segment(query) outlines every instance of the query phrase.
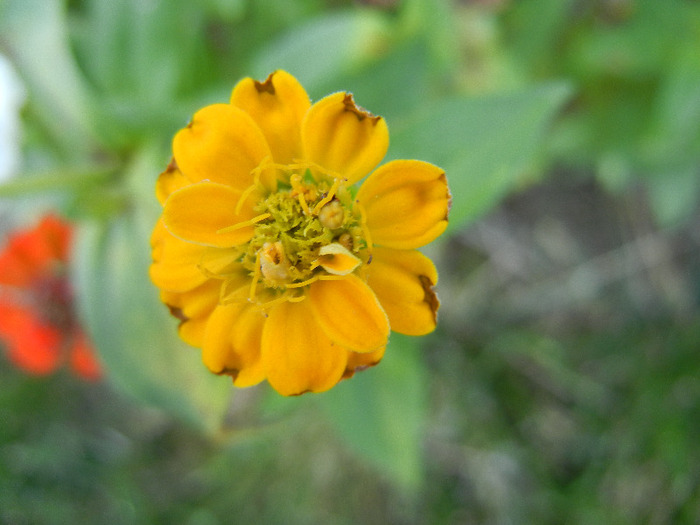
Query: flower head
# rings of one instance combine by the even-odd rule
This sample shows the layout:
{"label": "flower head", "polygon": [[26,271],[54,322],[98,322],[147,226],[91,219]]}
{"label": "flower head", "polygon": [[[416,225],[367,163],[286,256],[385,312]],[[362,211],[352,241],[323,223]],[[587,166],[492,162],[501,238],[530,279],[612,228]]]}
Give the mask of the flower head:
{"label": "flower head", "polygon": [[101,371],[88,338],[80,326],[73,308],[73,296],[67,273],[67,264],[72,233],[71,227],[56,216],[48,215],[43,218],[35,228],[14,233],[9,237],[6,247],[0,254],[0,342],[6,346],[8,359],[18,367],[33,375],[46,375],[55,371],[66,360],[73,371],[85,379],[94,380],[100,377]]}
{"label": "flower head", "polygon": [[[387,152],[389,137],[385,121],[357,106],[350,94],[340,92],[326,97],[312,105],[303,87],[288,72],[276,71],[262,83],[248,78],[235,85],[229,104],[213,104],[198,111],[189,125],[178,132],[173,141],[173,160],[157,181],[156,194],[164,209],[153,233],[151,278],[161,291],[161,299],[181,321],[179,332],[183,340],[202,349],[204,363],[214,373],[231,375],[236,386],[248,386],[266,380],[284,396],[327,390],[344,377],[381,360],[391,329],[408,335],[422,335],[434,330],[439,303],[433,291],[438,275],[431,261],[416,250],[441,234],[446,227],[450,198],[444,171],[430,163],[398,159],[375,169]],[[369,174],[359,190],[353,185]]]}

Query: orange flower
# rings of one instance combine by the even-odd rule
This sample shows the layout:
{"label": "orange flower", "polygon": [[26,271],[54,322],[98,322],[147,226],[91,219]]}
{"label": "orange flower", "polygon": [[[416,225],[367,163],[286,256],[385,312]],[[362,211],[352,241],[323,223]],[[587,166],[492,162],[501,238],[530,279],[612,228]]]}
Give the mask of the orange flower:
{"label": "orange flower", "polygon": [[0,253],[0,341],[6,346],[8,359],[18,367],[33,375],[46,375],[52,373],[66,360],[77,375],[90,380],[98,379],[102,373],[87,337],[79,325],[73,309],[73,296],[68,279],[66,266],[72,234],[70,226],[55,216],[48,215],[33,229],[14,233],[9,238],[4,251]]}
{"label": "orange flower", "polygon": [[[387,152],[389,137],[385,121],[357,106],[350,94],[341,92],[326,97],[312,105],[303,87],[290,74],[278,70],[261,83],[247,77],[234,87],[230,103],[207,106],[196,113],[191,123],[174,137],[172,162],[157,180],[156,195],[165,209],[152,234],[153,263],[150,275],[173,314],[181,320],[180,335],[187,342],[202,349],[204,363],[214,373],[231,375],[236,386],[250,386],[265,379],[284,396],[326,390],[357,370],[380,362],[391,330],[418,336],[434,330],[438,305],[433,289],[438,275],[431,261],[416,250],[441,234],[446,227],[450,198],[444,172],[434,165],[414,160],[395,160],[375,169]],[[369,174],[359,190],[353,186]]]}

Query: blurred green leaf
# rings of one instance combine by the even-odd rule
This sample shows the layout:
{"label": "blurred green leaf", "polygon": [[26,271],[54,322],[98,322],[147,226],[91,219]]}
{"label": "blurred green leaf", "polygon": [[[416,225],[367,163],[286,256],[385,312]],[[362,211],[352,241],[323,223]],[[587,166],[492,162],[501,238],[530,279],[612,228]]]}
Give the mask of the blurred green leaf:
{"label": "blurred green leaf", "polygon": [[385,117],[391,133],[394,126],[422,106],[426,101],[434,98],[435,85],[434,78],[430,74],[430,59],[428,51],[421,41],[409,41],[394,48],[379,60],[363,68],[355,74],[339,78],[336,85],[331,86],[331,90],[342,90],[352,92],[356,102],[373,113]]}
{"label": "blurred green leaf", "polygon": [[[199,97],[219,75],[221,69],[216,62],[217,55],[211,52],[207,30],[207,13],[198,6],[183,0],[156,0],[145,2],[134,0],[107,2],[99,0],[86,0],[84,8],[71,19],[77,57],[87,76],[100,93],[100,117],[97,122],[101,132],[115,149],[122,149],[126,146],[138,147],[139,142],[161,133],[170,133],[185,121],[191,103],[186,97]],[[183,99],[187,99],[186,110],[182,113],[172,108],[183,108]]]}
{"label": "blurred green leaf", "polygon": [[252,61],[251,72],[252,77],[263,79],[274,70],[283,69],[294,75],[314,98],[323,95],[330,79],[350,71],[369,57],[373,56],[375,49],[381,42],[384,29],[383,22],[377,13],[365,10],[337,12],[319,17],[292,30],[281,37],[262,47]]}
{"label": "blurred green leaf", "polygon": [[101,184],[107,182],[116,169],[112,166],[94,166],[70,169],[56,170],[46,173],[22,176],[0,184],[0,197],[14,197],[34,193],[58,191],[77,191],[95,184]]}
{"label": "blurred green leaf", "polygon": [[679,48],[669,62],[669,69],[662,79],[659,88],[652,117],[651,136],[650,143],[642,152],[649,167],[662,170],[670,166],[697,165],[700,158],[700,54],[696,51],[700,45],[700,31],[687,48]]}
{"label": "blurred green leaf", "polygon": [[551,66],[547,64],[553,51],[558,50],[561,34],[565,31],[567,18],[570,14],[574,0],[540,0],[536,1],[514,3],[504,14],[504,23],[507,33],[508,45],[520,70],[524,67],[539,73]]}
{"label": "blurred green leaf", "polygon": [[352,379],[342,382],[327,393],[316,397],[345,442],[356,452],[368,460],[388,478],[408,490],[419,489],[423,474],[423,427],[427,417],[427,376],[419,351],[419,340],[398,334],[392,333],[385,357],[380,364],[371,369],[356,374]]}
{"label": "blurred green leaf", "polygon": [[[588,81],[606,74],[619,79],[640,79],[656,74],[663,67],[668,55],[676,45],[682,44],[688,28],[687,7],[690,3],[679,0],[636,0],[632,2],[613,2],[596,12],[595,7],[588,7],[591,12],[589,24],[585,31],[572,31],[570,65],[576,74]],[[606,23],[601,23],[601,18],[607,18]]]}
{"label": "blurred green leaf", "polygon": [[0,43],[13,60],[30,91],[30,104],[36,106],[36,116],[51,133],[54,140],[69,155],[78,158],[90,152],[97,142],[92,120],[94,102],[71,52],[63,3],[59,0],[4,0],[0,5]]}
{"label": "blurred green leaf", "polygon": [[453,3],[448,0],[405,0],[400,3],[401,24],[398,30],[403,38],[415,42],[419,42],[431,55],[432,62],[440,69],[448,69],[458,63],[460,56],[459,36],[455,22],[455,13]]}
{"label": "blurred green leaf", "polygon": [[454,229],[468,221],[472,221],[487,211],[509,192],[518,183],[539,150],[546,131],[556,113],[571,93],[569,86],[561,82],[507,94],[476,98],[462,98],[440,101],[427,106],[412,119],[392,132],[391,158],[413,158],[433,162],[446,170],[453,198],[449,227]]}
{"label": "blurred green leaf", "polygon": [[[120,388],[140,401],[148,403],[208,432],[215,432],[219,427],[232,390],[230,382],[209,373],[202,363],[199,352],[183,343],[177,335],[176,321],[159,300],[157,291],[148,278],[150,260],[148,239],[154,223],[153,211],[142,192],[134,195],[131,211],[114,219],[109,224],[87,223],[80,228],[75,250],[75,277],[80,309],[107,369],[109,378]],[[133,190],[152,185],[159,170],[149,156],[138,159],[130,174]]]}

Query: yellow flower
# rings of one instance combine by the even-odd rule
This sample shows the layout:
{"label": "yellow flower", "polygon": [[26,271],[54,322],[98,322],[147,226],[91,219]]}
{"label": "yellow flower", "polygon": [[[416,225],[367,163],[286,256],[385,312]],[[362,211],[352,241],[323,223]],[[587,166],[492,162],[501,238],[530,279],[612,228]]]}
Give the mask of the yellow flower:
{"label": "yellow flower", "polygon": [[[265,380],[282,395],[326,391],[344,377],[381,361],[390,331],[419,336],[434,330],[439,303],[433,290],[438,278],[434,264],[416,249],[437,238],[446,228],[450,197],[444,172],[433,164],[412,160],[395,160],[372,171],[386,154],[389,139],[386,121],[357,106],[350,94],[340,92],[326,97],[312,105],[303,87],[288,73],[278,70],[261,83],[247,77],[235,86],[229,104],[214,104],[197,111],[191,123],[174,136],[172,161],[158,179],[156,193],[164,211],[153,232],[151,277],[172,313],[182,321],[178,332],[183,340],[202,350],[204,364],[214,373],[231,375],[236,386],[250,386]],[[369,174],[359,190],[353,185]]]}

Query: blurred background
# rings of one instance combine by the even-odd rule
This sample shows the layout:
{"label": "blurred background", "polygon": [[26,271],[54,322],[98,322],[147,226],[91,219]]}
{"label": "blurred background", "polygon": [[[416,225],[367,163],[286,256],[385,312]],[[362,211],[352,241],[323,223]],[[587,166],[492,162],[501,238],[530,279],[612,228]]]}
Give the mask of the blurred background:
{"label": "blurred background", "polygon": [[[103,374],[88,381],[66,361],[50,373],[36,374],[15,365],[7,337],[0,363],[0,523],[15,524],[298,524],[700,524],[700,176],[700,3],[690,0],[75,0],[0,0],[0,247],[51,212],[73,224],[74,238],[65,276],[73,291],[70,306],[91,338]],[[314,100],[337,90],[352,91],[359,105],[387,119],[391,135],[389,157],[427,160],[445,168],[454,197],[449,232],[426,250],[439,267],[441,308],[437,332],[419,340],[393,334],[384,362],[323,394],[284,399],[264,385],[241,391],[205,371],[198,352],[178,341],[175,326],[148,279],[149,235],[159,211],[153,184],[170,159],[170,138],[204,104],[227,101],[233,84],[246,75],[261,80],[280,67],[296,75]]]}

